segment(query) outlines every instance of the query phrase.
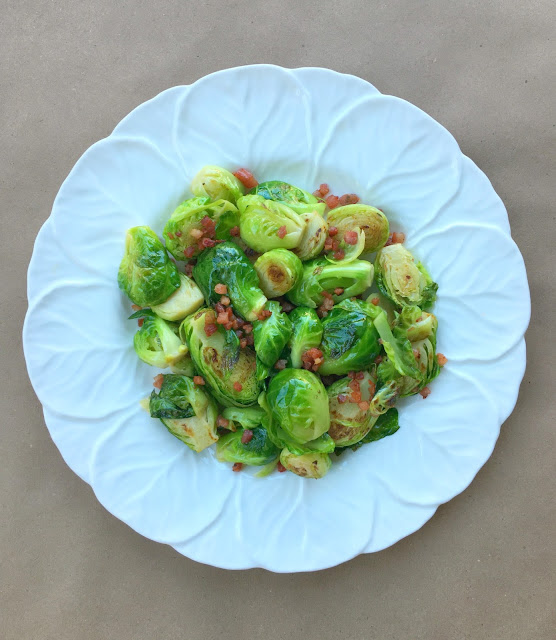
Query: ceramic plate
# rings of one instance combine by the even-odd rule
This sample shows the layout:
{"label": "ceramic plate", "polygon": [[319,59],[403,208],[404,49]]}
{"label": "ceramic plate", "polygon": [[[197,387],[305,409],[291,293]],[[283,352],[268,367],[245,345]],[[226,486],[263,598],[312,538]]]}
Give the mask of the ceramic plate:
{"label": "ceramic plate", "polygon": [[[511,237],[506,210],[485,175],[462,153],[453,137],[438,123],[407,101],[383,94],[362,79],[319,68],[288,69],[257,64],[213,73],[191,85],[171,88],[133,110],[107,138],[93,145],[79,160],[57,194],[52,213],[37,237],[28,275],[29,306],[23,334],[28,371],[52,437],[69,466],[92,487],[101,504],[143,536],[171,545],[184,555],[207,564],[233,569],[261,567],[281,573],[328,568],[360,554],[381,550],[421,527],[440,505],[464,490],[491,454],[502,424],[514,407],[526,363],[524,335],[529,319],[529,292],[522,256]],[[315,482],[286,473],[259,479],[216,461],[212,450],[194,454],[139,408],[138,401],[150,392],[155,370],[138,360],[131,345],[136,323],[126,321],[131,305],[117,288],[116,275],[128,227],[147,224],[159,232],[176,206],[188,196],[191,178],[204,164],[250,168],[260,180],[283,179],[311,191],[326,181],[335,193],[356,192],[363,201],[384,209],[394,230],[406,232],[406,245],[424,261],[440,288],[434,311],[439,321],[438,348],[449,360],[426,401],[419,396],[400,402],[400,430],[394,435],[337,458],[329,475]]]}

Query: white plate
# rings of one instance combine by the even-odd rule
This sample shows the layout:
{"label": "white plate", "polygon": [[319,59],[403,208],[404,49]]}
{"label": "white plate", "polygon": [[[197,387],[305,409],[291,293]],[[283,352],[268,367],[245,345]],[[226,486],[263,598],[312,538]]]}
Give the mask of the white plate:
{"label": "white plate", "polygon": [[[289,69],[257,64],[214,73],[191,85],[171,88],[132,111],[109,136],[86,150],[60,189],[51,215],[37,237],[28,275],[29,307],[23,333],[28,370],[52,437],[69,466],[93,488],[99,501],[112,513],[146,537],[172,545],[177,551],[198,561],[225,568],[263,567],[279,573],[329,568],[358,554],[381,550],[421,527],[441,504],[465,489],[491,454],[502,424],[514,407],[526,364],[524,336],[531,311],[524,261],[511,238],[506,210],[485,175],[462,153],[453,137],[433,119],[406,101],[383,94],[359,78],[317,68]],[[400,404],[401,429],[393,436],[339,457],[324,480],[308,481],[289,473],[258,479],[217,462],[211,450],[196,455],[138,408],[138,400],[150,392],[154,370],[137,360],[131,343],[136,323],[125,321],[131,306],[117,288],[116,277],[127,228],[145,223],[160,232],[167,217],[188,194],[191,178],[203,164],[251,168],[259,180],[282,179],[311,191],[322,182],[330,183],[335,193],[353,192],[387,213],[393,229],[406,232],[408,245],[427,266],[440,287],[435,312],[439,320],[438,348],[449,360],[425,401],[419,395]]]}

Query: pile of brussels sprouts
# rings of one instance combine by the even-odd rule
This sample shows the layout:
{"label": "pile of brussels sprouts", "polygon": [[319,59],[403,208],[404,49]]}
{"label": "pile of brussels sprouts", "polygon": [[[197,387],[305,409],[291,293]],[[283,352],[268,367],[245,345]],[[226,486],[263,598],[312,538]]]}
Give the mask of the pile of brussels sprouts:
{"label": "pile of brussels sprouts", "polygon": [[[258,475],[287,470],[306,478],[322,478],[330,468],[332,454],[392,435],[398,428],[397,399],[415,394],[429,395],[428,383],[437,376],[446,358],[436,352],[437,319],[427,311],[434,304],[437,287],[424,267],[403,245],[403,234],[391,233],[383,211],[347,198],[350,203],[329,209],[326,184],[315,195],[278,180],[258,184],[246,169],[233,173],[215,166],[205,166],[195,177],[191,186],[194,197],[180,204],[163,229],[164,244],[148,226],[134,227],[127,232],[124,256],[118,274],[118,284],[132,301],[139,327],[134,337],[134,348],[141,361],[173,373],[157,374],[151,396],[142,405],[174,435],[197,453],[215,443],[218,460],[232,463],[235,472],[247,464],[261,467]],[[379,292],[368,293],[374,279]]]}

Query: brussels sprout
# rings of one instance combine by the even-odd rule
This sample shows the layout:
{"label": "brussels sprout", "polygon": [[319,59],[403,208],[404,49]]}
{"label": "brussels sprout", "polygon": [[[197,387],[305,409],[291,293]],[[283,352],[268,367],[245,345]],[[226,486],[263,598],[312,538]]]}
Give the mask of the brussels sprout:
{"label": "brussels sprout", "polygon": [[154,390],[149,400],[149,409],[151,417],[159,419],[174,436],[181,440],[194,451],[199,452],[208,447],[218,440],[216,429],[217,408],[214,402],[207,393],[193,383],[191,379],[185,376],[171,375],[164,375],[159,395]]}
{"label": "brussels sprout", "polygon": [[218,166],[206,165],[194,177],[191,184],[191,189],[194,195],[198,197],[207,197],[214,201],[223,199],[233,203],[240,197],[244,195],[245,189],[242,183],[230,172]]}
{"label": "brussels sprout", "polygon": [[273,314],[263,321],[257,321],[253,323],[254,346],[257,356],[263,364],[269,367],[273,367],[290,338],[292,331],[291,323],[287,315],[282,311],[279,303],[275,301],[269,301],[265,308]]}
{"label": "brussels sprout", "polygon": [[326,239],[328,231],[328,224],[322,216],[324,210],[319,210],[316,207],[305,212],[300,212],[299,214],[306,224],[305,230],[299,244],[294,250],[295,252],[302,261],[306,261],[316,257],[322,252]]}
{"label": "brussels sprout", "polygon": [[217,445],[216,454],[217,459],[222,462],[240,463],[255,466],[261,466],[266,465],[278,459],[280,451],[269,438],[266,430],[261,427],[256,427],[251,429],[253,436],[248,442],[242,442],[242,438],[244,433],[243,429],[225,435],[220,438]]}
{"label": "brussels sprout", "polygon": [[200,288],[208,304],[218,302],[222,294],[215,293],[215,285],[224,283],[227,287],[227,294],[231,301],[235,311],[245,319],[252,321],[256,319],[263,308],[267,300],[259,286],[259,280],[256,272],[243,251],[232,242],[225,242],[203,252],[193,270],[193,277]]}
{"label": "brussels sprout", "polygon": [[336,455],[340,455],[345,449],[350,448],[355,451],[364,444],[371,442],[377,441],[393,434],[399,430],[399,418],[398,411],[394,406],[386,411],[386,413],[379,415],[374,424],[364,437],[358,442],[353,445],[344,447],[337,447],[335,450]]}
{"label": "brussels sprout", "polygon": [[264,397],[264,405],[267,409],[267,414],[263,419],[263,425],[267,428],[270,437],[276,445],[282,448],[286,446],[294,453],[299,454],[311,451],[330,452],[335,445],[327,433],[330,422],[328,403],[325,389],[319,378],[312,372],[301,369],[283,369],[270,380],[267,393]]}
{"label": "brussels sprout", "polygon": [[268,298],[273,298],[282,296],[290,290],[301,278],[303,274],[303,266],[299,257],[287,249],[274,249],[260,255],[254,264],[254,268],[258,275],[261,289]]}
{"label": "brussels sprout", "polygon": [[261,253],[277,248],[292,249],[298,246],[306,229],[306,222],[288,206],[282,203],[269,200],[257,195],[247,195],[238,199],[237,203],[240,213],[240,231],[242,240],[251,248]]}
{"label": "brussels sprout", "polygon": [[377,255],[375,263],[377,285],[382,293],[399,307],[415,305],[425,309],[430,307],[435,302],[438,285],[431,278],[423,264],[416,261],[412,254],[401,244],[397,243],[383,248]]}
{"label": "brussels sprout", "polygon": [[360,300],[345,300],[333,308],[328,315],[322,322],[323,332],[321,347],[325,359],[318,370],[321,375],[335,374],[344,374],[354,370],[362,370],[370,367],[380,352],[379,335],[374,325],[374,321],[382,312],[379,308]]}
{"label": "brussels sprout", "polygon": [[327,219],[329,226],[335,226],[339,232],[339,236],[343,237],[346,231],[350,231],[358,227],[365,233],[365,241],[364,248],[365,252],[374,252],[382,248],[388,240],[389,232],[389,224],[387,219],[382,211],[369,205],[359,204],[352,204],[336,208],[329,212]]}
{"label": "brussels sprout", "polygon": [[272,367],[265,364],[257,356],[256,361],[256,377],[258,382],[263,383],[272,373]]}
{"label": "brussels sprout", "polygon": [[[388,357],[380,364],[377,370],[379,380],[384,384],[391,382],[397,385],[400,397],[416,394],[438,375],[440,370],[435,352],[436,342],[437,321],[435,316],[422,311],[419,307],[413,306],[404,308],[398,317],[389,337],[383,337],[383,344]],[[387,335],[381,330],[381,337]]]}
{"label": "brussels sprout", "polygon": [[[354,383],[347,377],[341,379],[332,384],[327,390],[329,400],[330,420],[329,434],[338,446],[346,447],[354,444],[362,439],[371,428],[378,415],[374,415],[367,409],[362,409],[359,403],[364,402],[370,403],[375,391],[375,381],[368,372],[364,372],[362,378],[358,380],[359,386],[360,400],[356,402],[351,402],[352,389],[349,385]],[[341,403],[338,398],[343,399]]]}
{"label": "brussels sprout", "polygon": [[[322,208],[321,213],[324,211],[325,205],[318,202],[317,198],[308,192],[282,181],[268,181],[259,184],[248,193],[257,195],[269,200],[282,202],[298,213],[305,211],[304,205],[314,205],[319,204]],[[295,207],[301,205],[299,212]]]}
{"label": "brussels sprout", "polygon": [[203,305],[204,301],[203,295],[193,280],[189,278],[184,274],[180,273],[179,275],[181,283],[179,288],[164,302],[158,305],[154,305],[150,308],[160,317],[167,320],[176,321],[181,320],[195,311]]}
{"label": "brussels sprout", "polygon": [[162,369],[170,367],[177,373],[192,373],[193,367],[188,354],[188,347],[178,338],[178,326],[158,317],[151,310],[140,310],[131,315],[129,319],[143,319],[143,323],[134,336],[134,348],[136,353],[141,360],[148,364]]}
{"label": "brussels sprout", "polygon": [[[304,270],[302,279],[285,295],[295,305],[316,308],[323,302],[323,292],[329,292],[336,303],[364,292],[372,284],[373,272],[373,265],[365,260],[357,260],[347,263],[331,264],[324,258],[319,258],[304,263]],[[334,292],[339,288],[343,289],[343,293],[338,295]]]}
{"label": "brussels sprout", "polygon": [[255,353],[249,349],[239,349],[235,332],[231,331],[226,332],[220,325],[216,332],[208,337],[205,331],[205,324],[216,324],[216,316],[213,310],[205,308],[186,318],[180,326],[180,335],[184,337],[189,347],[191,356],[197,370],[210,388],[218,402],[225,406],[248,406],[256,402],[259,392],[259,383],[256,377],[256,362]]}
{"label": "brussels sprout", "polygon": [[288,448],[284,448],[280,455],[280,463],[288,470],[299,476],[306,478],[318,479],[324,477],[331,467],[331,463],[330,456],[326,453],[306,453],[301,455],[297,455],[288,450]]}
{"label": "brussels sprout", "polygon": [[381,339],[386,354],[393,365],[400,375],[419,377],[419,371],[412,348],[412,345],[404,332],[398,332],[396,337],[393,335],[384,312],[380,312],[375,320],[375,327]]}
{"label": "brussels sprout", "polygon": [[175,265],[169,258],[164,247],[155,233],[148,226],[140,226],[128,229],[125,244],[125,252],[118,271],[118,285],[134,303],[142,307],[146,307],[162,303],[180,286],[180,280],[179,273]]}
{"label": "brussels sprout", "polygon": [[[214,239],[229,240],[233,238],[230,232],[232,228],[239,226],[239,212],[235,205],[228,201],[222,199],[211,202],[209,198],[198,197],[184,201],[174,212],[165,225],[163,233],[168,251],[178,260],[184,260],[184,256],[190,258],[199,254],[198,238],[195,234],[199,231],[205,233],[206,229],[201,221],[206,217],[214,222]],[[185,252],[191,250],[191,255]]]}
{"label": "brussels sprout", "polygon": [[289,315],[292,327],[292,334],[289,342],[291,363],[292,368],[302,368],[302,355],[309,349],[319,347],[322,337],[323,329],[322,324],[317,314],[313,309],[306,307],[296,307]]}
{"label": "brussels sprout", "polygon": [[223,417],[233,422],[238,424],[245,429],[253,429],[261,425],[262,419],[265,414],[264,410],[260,407],[255,406],[251,407],[228,407],[224,409],[222,413]]}
{"label": "brussels sprout", "polygon": [[339,236],[339,247],[343,252],[343,258],[335,258],[334,256],[336,252],[331,251],[326,254],[326,259],[331,262],[345,264],[351,262],[359,257],[363,253],[365,246],[365,233],[358,227],[356,227],[350,231],[358,235],[357,236],[355,244],[351,244],[346,241],[344,236]]}

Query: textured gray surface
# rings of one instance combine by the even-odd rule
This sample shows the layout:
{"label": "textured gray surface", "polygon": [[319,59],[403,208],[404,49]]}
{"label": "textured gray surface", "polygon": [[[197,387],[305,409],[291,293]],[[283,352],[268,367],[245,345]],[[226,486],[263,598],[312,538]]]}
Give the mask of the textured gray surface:
{"label": "textured gray surface", "polygon": [[[476,2],[351,0],[343,3],[282,0],[279,12],[259,2],[109,2],[4,0],[0,5],[0,159],[1,281],[0,350],[3,368],[0,433],[0,636],[6,640],[49,639],[64,640],[182,638],[190,640],[219,638],[396,639],[432,639],[547,640],[554,637],[554,545],[555,531],[554,488],[555,413],[552,365],[556,357],[554,326],[554,168],[555,4],[549,0]],[[51,441],[24,368],[20,334],[26,306],[25,277],[35,235],[48,214],[58,188],[81,153],[96,140],[106,135],[132,108],[171,85],[189,83],[218,68],[266,61],[287,66],[323,66],[365,77],[383,91],[408,99],[440,121],[454,134],[464,151],[485,171],[508,208],[513,234],[525,257],[533,296],[533,316],[528,335],[528,366],[516,410],[504,426],[494,454],[467,491],[443,507],[422,530],[387,550],[317,574],[274,575],[259,570],[232,573],[200,565],[131,531],[101,508],[90,489],[68,469]]]}

